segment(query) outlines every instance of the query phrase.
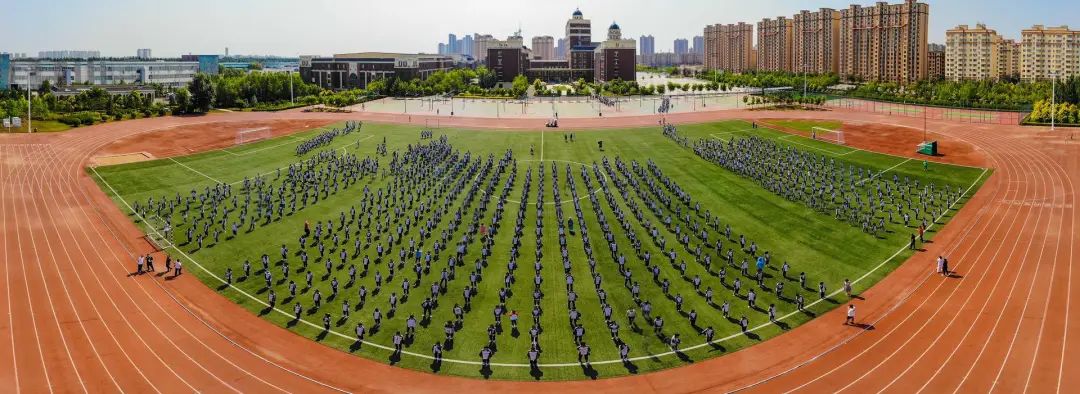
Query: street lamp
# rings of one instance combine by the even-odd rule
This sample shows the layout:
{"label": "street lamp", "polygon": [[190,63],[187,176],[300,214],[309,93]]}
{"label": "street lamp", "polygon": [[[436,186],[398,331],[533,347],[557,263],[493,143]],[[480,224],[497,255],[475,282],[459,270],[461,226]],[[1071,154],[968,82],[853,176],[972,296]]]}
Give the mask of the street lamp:
{"label": "street lamp", "polygon": [[1055,127],[1056,103],[1056,72],[1051,70],[1050,74],[1052,78],[1052,85],[1051,120],[1051,131],[1054,131]]}

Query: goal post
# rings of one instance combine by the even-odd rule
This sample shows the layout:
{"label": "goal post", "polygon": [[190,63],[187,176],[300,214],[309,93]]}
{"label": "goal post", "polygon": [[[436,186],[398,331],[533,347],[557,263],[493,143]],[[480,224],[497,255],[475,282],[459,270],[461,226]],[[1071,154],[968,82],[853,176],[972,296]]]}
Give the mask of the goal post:
{"label": "goal post", "polygon": [[261,140],[267,139],[271,137],[271,131],[270,127],[259,127],[261,128],[246,129],[237,131],[235,145],[241,145]]}
{"label": "goal post", "polygon": [[844,132],[841,130],[834,130],[816,126],[811,128],[811,138],[817,140],[833,143],[840,145],[845,145]]}

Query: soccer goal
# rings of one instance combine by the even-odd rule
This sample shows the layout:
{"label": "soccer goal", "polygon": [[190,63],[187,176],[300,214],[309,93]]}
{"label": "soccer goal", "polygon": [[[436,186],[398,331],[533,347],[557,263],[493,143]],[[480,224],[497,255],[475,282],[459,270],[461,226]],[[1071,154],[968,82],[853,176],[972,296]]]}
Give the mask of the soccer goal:
{"label": "soccer goal", "polygon": [[271,129],[268,127],[262,127],[260,128],[248,129],[237,131],[235,145],[240,145],[270,138],[271,136]]}
{"label": "soccer goal", "polygon": [[835,130],[818,127],[811,127],[811,139],[820,140],[833,143],[840,145],[845,145],[844,134],[842,130]]}

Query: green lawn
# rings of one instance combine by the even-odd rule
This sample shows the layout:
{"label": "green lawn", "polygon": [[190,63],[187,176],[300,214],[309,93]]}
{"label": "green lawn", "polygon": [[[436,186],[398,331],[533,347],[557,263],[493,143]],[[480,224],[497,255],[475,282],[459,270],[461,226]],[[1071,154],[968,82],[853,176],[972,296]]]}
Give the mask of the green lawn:
{"label": "green lawn", "polygon": [[[453,318],[452,308],[463,301],[462,292],[480,254],[480,240],[471,239],[463,262],[428,322],[422,322],[402,358],[390,357],[391,338],[412,313],[419,319],[422,301],[476,213],[484,223],[491,223],[504,184],[512,184],[478,293],[451,350],[446,348],[438,374],[518,380],[567,380],[617,376],[674,367],[738,350],[777,335],[845,302],[843,293],[836,294],[844,277],[854,280],[856,293],[870,287],[912,254],[903,248],[912,229],[895,222],[879,237],[766,190],[760,184],[707,161],[650,128],[577,132],[569,143],[570,131],[512,132],[435,129],[436,138],[445,135],[456,150],[473,154],[473,162],[492,154],[496,160],[512,148],[517,170],[466,177],[463,173],[430,171],[405,181],[431,183],[416,194],[417,201],[447,206],[449,212],[437,221],[435,235],[448,228],[454,212],[461,208],[463,222],[450,234],[450,244],[391,319],[385,316],[391,292],[401,293],[401,278],[415,279],[408,265],[373,295],[375,270],[387,277],[386,263],[376,263],[374,246],[387,238],[370,226],[376,238],[353,257],[351,240],[340,245],[350,253],[348,263],[360,266],[363,255],[373,258],[370,274],[357,278],[357,283],[298,322],[293,321],[292,303],[310,307],[313,289],[301,291],[296,300],[287,300],[287,285],[276,263],[272,268],[279,309],[267,308],[260,258],[264,252],[277,262],[281,243],[290,247],[290,277],[304,290],[304,272],[295,254],[303,223],[338,222],[339,214],[358,204],[366,185],[373,193],[395,181],[393,176],[369,176],[295,211],[246,233],[246,224],[235,239],[209,240],[201,250],[187,243],[179,208],[172,214],[176,229],[166,251],[184,260],[188,272],[268,321],[342,351],[420,371],[434,371],[430,356],[432,344],[443,339],[443,323]],[[292,136],[183,157],[91,169],[87,170],[123,211],[131,214],[130,204],[203,190],[217,182],[235,183],[261,173],[274,183],[277,169],[296,162],[295,145],[324,130],[311,130]],[[704,248],[714,261],[709,271],[676,242],[674,227],[661,225],[662,217],[691,208],[676,199],[653,210],[646,203],[658,198],[647,188],[622,194],[616,186],[636,178],[640,185],[654,180],[664,196],[673,196],[672,188],[650,173],[628,175],[615,169],[615,158],[644,165],[649,159],[702,209],[692,221],[703,222],[706,209],[731,228],[735,241],[742,234],[773,255],[765,283],[785,282],[784,300],[769,291],[758,291],[758,308],[776,303],[781,324],[770,324],[763,309],[751,309],[715,276],[724,264],[711,247]],[[941,165],[924,170],[921,162],[829,144],[762,128],[752,130],[746,121],[679,126],[679,132],[692,140],[760,137],[795,149],[871,170],[877,176],[859,187],[868,188],[895,174],[975,192],[988,175],[984,169]],[[579,366],[568,314],[552,185],[552,164],[557,170],[563,214],[577,222],[571,195],[577,193],[609,305],[634,361],[623,365],[602,316],[600,299],[592,284],[579,222],[566,241],[586,339],[592,349],[592,367]],[[637,307],[623,282],[599,224],[601,215],[607,220],[644,299],[651,300],[654,315],[664,316],[664,334],[680,333],[683,342],[677,355],[637,316],[640,331],[628,328],[624,311]],[[327,149],[379,159],[380,171],[389,167],[390,156],[376,156],[376,145],[384,140],[391,153],[419,143],[419,127],[366,123],[360,131],[337,138]],[[513,229],[519,210],[524,210],[522,246],[506,306],[520,314],[520,332],[512,332],[505,317],[490,372],[477,365],[508,266]],[[526,357],[530,342],[536,221],[543,223],[541,368],[530,371]],[[735,321],[727,319],[690,284],[695,275],[715,291],[714,304],[731,301],[731,317],[747,316],[752,332],[744,336]],[[635,255],[627,233],[634,232],[672,287],[667,297]],[[688,264],[686,275],[680,275],[649,235],[644,223],[651,223]],[[370,327],[375,306],[384,312],[383,327],[358,347],[352,332],[359,321]],[[315,288],[329,296],[330,282],[317,250],[308,243]],[[228,266],[239,279],[243,260],[251,260],[253,276],[224,287],[221,277]],[[331,275],[346,284],[348,266],[337,266],[339,247],[330,246],[326,255],[336,262]],[[599,167],[609,185],[606,196],[591,166],[608,157],[613,173]],[[729,265],[726,285],[739,276],[743,282],[741,296],[757,285]],[[807,312],[796,311],[791,299],[797,291],[807,298]],[[705,345],[700,330],[711,325],[716,331],[716,343]],[[462,193],[440,193],[434,184],[463,185]],[[356,289],[362,284],[369,292],[366,303],[358,310]],[[830,297],[818,302],[816,283],[827,282]],[[781,278],[778,269],[784,260],[792,264],[791,278]],[[330,313],[334,322],[330,332],[322,332],[322,314]],[[344,299],[354,308],[349,319],[339,319]],[[404,239],[419,239],[418,225],[406,229]],[[806,272],[808,289],[798,289],[797,273]],[[527,172],[533,172],[529,194],[521,196]],[[692,309],[700,315],[695,328],[684,314]],[[546,206],[538,219],[536,202],[541,191]],[[684,296],[683,313],[676,311],[673,296]],[[706,227],[712,241],[722,236],[716,228]],[[581,175],[581,164],[588,164],[589,186]],[[493,197],[486,204],[481,197],[491,184]],[[464,195],[474,185],[481,190],[470,200]],[[539,189],[539,166],[544,166],[543,189]],[[391,246],[393,257],[409,243]],[[748,255],[735,247],[736,263]],[[434,216],[429,208],[420,214],[423,221]],[[152,217],[149,222],[159,231],[162,221]],[[570,167],[575,184],[569,185],[566,166]],[[945,223],[956,212],[951,210],[938,223]],[[632,214],[634,206],[644,215],[639,220]],[[625,212],[625,225],[617,219],[617,212]],[[131,218],[146,230],[146,224],[132,214]],[[433,238],[420,243],[428,251]],[[725,250],[738,243],[724,240]],[[418,205],[398,207],[414,212]],[[595,204],[587,196],[596,192]]]}
{"label": "green lawn", "polygon": [[[32,127],[38,132],[56,132],[69,130],[71,127],[57,121],[48,120],[44,121],[34,120],[32,123]],[[24,118],[22,122],[22,127],[9,129],[0,127],[0,132],[4,132],[23,133],[27,132],[28,125]]]}

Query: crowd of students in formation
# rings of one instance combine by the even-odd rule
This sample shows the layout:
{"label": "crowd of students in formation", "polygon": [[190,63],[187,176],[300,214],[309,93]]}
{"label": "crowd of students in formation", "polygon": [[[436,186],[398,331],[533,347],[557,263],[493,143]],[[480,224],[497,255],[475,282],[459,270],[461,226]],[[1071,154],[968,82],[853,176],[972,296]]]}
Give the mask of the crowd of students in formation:
{"label": "crowd of students in formation", "polygon": [[296,148],[296,156],[302,156],[312,151],[331,144],[336,137],[348,135],[354,131],[359,130],[363,122],[355,121],[347,121],[345,125],[342,129],[335,128],[329,131],[323,132],[308,140],[300,144]]}
{"label": "crowd of students in formation", "polygon": [[[349,193],[354,203],[326,217],[307,219],[289,241],[247,253],[253,257],[230,263],[220,274],[231,285],[260,275],[267,305],[291,310],[297,323],[306,316],[320,320],[326,333],[335,326],[352,330],[358,347],[381,330],[392,330],[393,359],[415,343],[418,330],[427,330],[436,369],[462,329],[486,333],[487,341],[460,354],[477,354],[485,370],[500,351],[497,340],[506,334],[505,318],[514,339],[519,335],[519,314],[509,306],[512,299],[531,299],[531,308],[522,312],[527,321],[528,344],[523,355],[534,368],[540,368],[546,324],[564,324],[577,347],[578,361],[590,369],[591,346],[612,346],[627,365],[647,351],[634,352],[624,335],[648,329],[674,352],[681,352],[684,335],[696,343],[714,343],[717,324],[728,323],[751,336],[751,319],[786,327],[780,317],[808,307],[803,292],[829,298],[825,281],[815,281],[757,241],[739,234],[651,161],[608,156],[590,165],[543,163],[521,171],[513,151],[482,157],[453,147],[446,136],[436,138],[425,129],[420,142],[387,155],[385,138],[373,158],[326,150],[290,165],[271,179],[269,174],[243,179],[238,190],[221,183],[183,196],[152,198],[134,207],[140,215],[164,218],[168,238],[197,253],[211,236],[215,244],[254,231],[367,180],[382,176],[386,185],[375,188],[371,183]],[[705,159],[754,180],[772,192],[879,233],[884,212],[897,212],[905,223],[934,217],[959,197],[959,192],[894,177],[890,183],[867,171],[753,137],[728,141],[697,140],[692,149]],[[664,125],[663,135],[689,147],[690,142],[672,125]],[[602,322],[609,335],[586,335],[585,322]],[[421,315],[398,316],[397,309],[411,303]],[[846,279],[839,285],[850,297],[852,283]],[[320,141],[347,133],[316,136]],[[513,286],[522,278],[532,287]],[[473,308],[477,298],[488,310]],[[565,301],[553,308],[550,297]],[[174,223],[184,234],[171,234]],[[451,318],[439,324],[436,315]],[[608,336],[608,345],[594,342]]]}
{"label": "crowd of students in formation", "polygon": [[829,157],[796,149],[765,138],[752,136],[727,140],[701,139],[692,145],[697,155],[761,185],[770,192],[860,228],[863,232],[883,237],[891,225],[900,224],[920,233],[938,219],[963,196],[963,191],[958,185],[955,189],[895,174],[888,178],[885,173],[845,163]]}

